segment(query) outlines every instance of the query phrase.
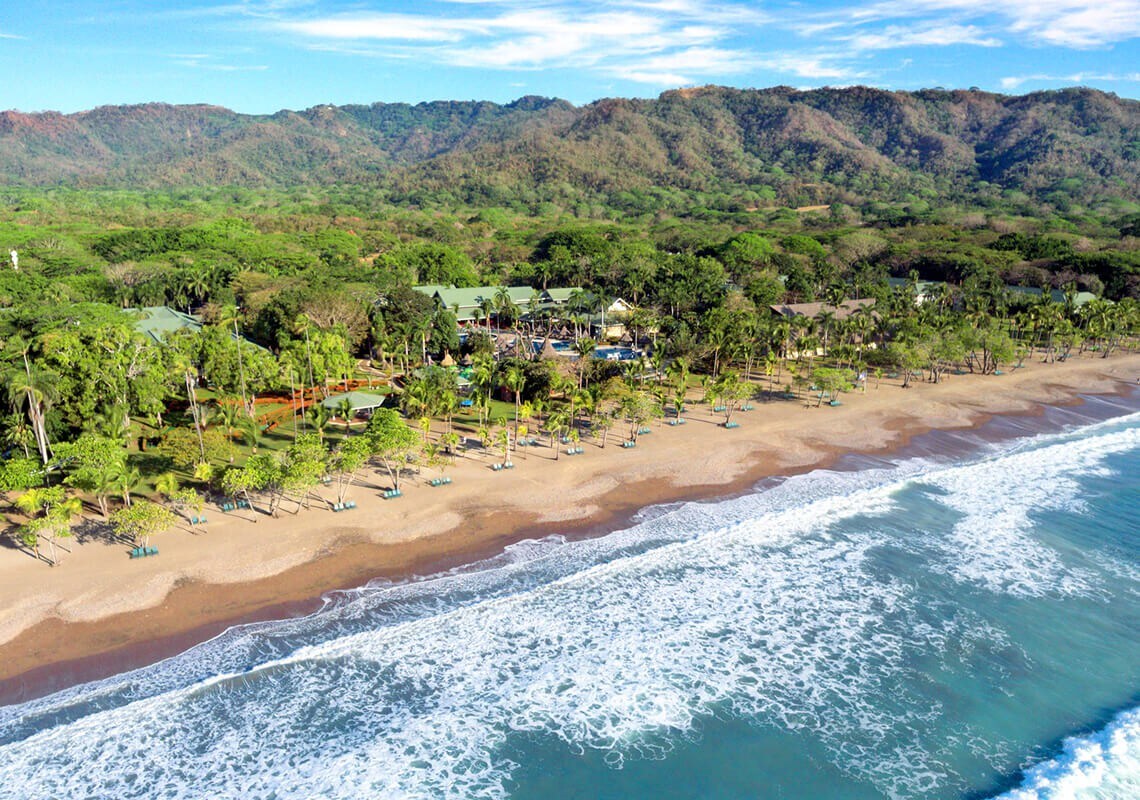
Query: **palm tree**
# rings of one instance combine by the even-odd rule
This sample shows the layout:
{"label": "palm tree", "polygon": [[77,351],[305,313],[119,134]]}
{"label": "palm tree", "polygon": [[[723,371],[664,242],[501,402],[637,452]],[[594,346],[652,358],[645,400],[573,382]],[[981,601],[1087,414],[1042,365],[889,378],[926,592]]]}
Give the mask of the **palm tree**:
{"label": "palm tree", "polygon": [[577,368],[578,378],[578,388],[581,389],[583,385],[584,374],[588,359],[596,349],[597,343],[594,339],[587,337],[575,340],[574,349],[578,356]]}
{"label": "palm tree", "polygon": [[123,499],[124,505],[129,508],[132,502],[131,491],[141,482],[141,473],[137,468],[128,466],[119,472],[117,479],[117,484]]}
{"label": "palm tree", "polygon": [[324,431],[331,419],[332,413],[319,402],[310,407],[308,414],[313,425],[317,429],[321,442],[323,438]]}
{"label": "palm tree", "polygon": [[430,415],[435,405],[434,386],[422,376],[410,381],[405,387],[401,397],[401,404],[404,411],[409,417]]}
{"label": "palm tree", "polygon": [[683,413],[687,397],[687,392],[688,388],[686,383],[682,382],[678,382],[674,389],[672,398],[677,420],[679,421],[683,419]]}
{"label": "palm tree", "polygon": [[56,389],[57,376],[51,371],[40,369],[32,369],[25,347],[22,353],[24,370],[14,369],[8,376],[8,392],[14,400],[22,400],[26,405],[26,410],[43,465],[47,465],[52,460],[52,453],[46,429],[46,413],[57,396]]}
{"label": "palm tree", "polygon": [[435,411],[444,417],[446,422],[446,434],[451,435],[453,428],[453,416],[459,408],[459,398],[456,392],[450,388],[441,388],[435,401]]}
{"label": "palm tree", "polygon": [[504,464],[510,462],[510,456],[512,439],[510,430],[506,425],[502,425],[498,430],[495,438],[499,445],[503,448]]}
{"label": "palm tree", "polygon": [[488,353],[478,353],[473,357],[472,364],[471,382],[480,390],[485,389],[486,399],[490,402],[494,381],[495,363],[493,357]]}
{"label": "palm tree", "polygon": [[605,317],[606,309],[611,305],[612,301],[602,290],[596,290],[592,298],[591,311],[600,314],[600,335],[604,339],[606,330]]}
{"label": "palm tree", "polygon": [[185,271],[183,281],[183,288],[188,298],[194,298],[200,302],[207,294],[210,288],[209,273],[205,268],[192,268]]}
{"label": "palm tree", "polygon": [[171,367],[182,376],[187,395],[188,405],[198,440],[200,452],[200,463],[206,463],[207,459],[204,446],[203,431],[205,424],[204,415],[200,406],[197,401],[196,391],[197,379],[197,369],[185,354],[175,354]]}
{"label": "palm tree", "polygon": [[664,365],[664,350],[656,347],[650,352],[648,360],[654,371],[656,380],[659,384],[663,381],[664,375],[663,369]]}
{"label": "palm tree", "polygon": [[514,393],[515,411],[515,428],[514,432],[516,440],[518,435],[518,431],[520,408],[520,401],[521,393],[525,387],[526,383],[526,376],[525,372],[519,364],[512,364],[507,369],[504,376],[504,383],[508,389]]}
{"label": "palm tree", "polygon": [[4,445],[11,447],[18,447],[22,449],[25,457],[30,457],[30,445],[34,444],[35,440],[26,416],[17,412],[13,412],[4,419],[3,423],[4,435],[2,440]]}
{"label": "palm tree", "polygon": [[303,334],[305,342],[306,355],[308,374],[308,386],[306,392],[303,392],[303,396],[312,391],[315,384],[312,362],[309,332],[312,327],[311,319],[305,313],[301,313],[293,320],[292,331],[296,334]]}
{"label": "palm tree", "polygon": [[571,417],[564,408],[559,408],[551,413],[547,418],[546,423],[551,439],[551,445],[555,451],[555,460],[559,459],[560,449],[557,440],[561,439],[561,435],[570,425]]}
{"label": "palm tree", "polygon": [[239,371],[240,389],[243,404],[251,418],[254,416],[254,409],[247,396],[242,349],[243,340],[239,331],[238,324],[240,317],[240,310],[237,306],[227,305],[222,308],[218,317],[218,326],[227,326],[232,324]]}
{"label": "palm tree", "polygon": [[510,293],[506,286],[500,286],[496,291],[493,300],[498,325],[501,329],[504,318],[511,321],[512,327],[516,322],[519,314],[519,310]]}
{"label": "palm tree", "polygon": [[338,402],[337,407],[337,414],[341,417],[344,422],[346,435],[349,433],[350,429],[351,420],[354,410],[351,400],[347,396]]}
{"label": "palm tree", "polygon": [[225,428],[227,436],[231,439],[242,418],[241,409],[236,398],[228,397],[219,397],[212,409],[210,421],[219,423]]}
{"label": "palm tree", "polygon": [[496,308],[494,299],[490,297],[484,297],[482,296],[478,298],[478,307],[485,320],[485,326],[489,336],[491,328],[490,322],[492,314]]}
{"label": "palm tree", "polygon": [[155,491],[159,494],[169,498],[175,494],[179,488],[179,484],[177,476],[172,472],[166,472],[159,475],[155,480]]}

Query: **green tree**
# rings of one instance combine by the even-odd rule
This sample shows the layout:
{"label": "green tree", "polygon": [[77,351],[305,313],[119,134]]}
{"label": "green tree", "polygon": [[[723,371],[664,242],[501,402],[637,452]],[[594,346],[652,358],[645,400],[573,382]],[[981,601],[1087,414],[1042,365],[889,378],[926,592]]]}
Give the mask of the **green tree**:
{"label": "green tree", "polygon": [[346,495],[361,469],[367,464],[372,455],[373,449],[373,441],[366,435],[346,438],[334,449],[330,455],[328,463],[329,469],[336,479],[337,503],[343,503]]}
{"label": "green tree", "polygon": [[415,452],[417,444],[417,436],[404,422],[395,410],[380,408],[375,411],[369,422],[367,433],[372,445],[372,453],[380,459],[391,480],[394,489],[399,490],[401,473],[407,464],[408,456]]}
{"label": "green tree", "polygon": [[64,482],[93,496],[104,519],[109,516],[108,501],[127,465],[127,453],[121,441],[85,432],[73,442],[57,444],[56,453],[58,461],[69,472]]}
{"label": "green tree", "polygon": [[49,548],[48,564],[55,566],[58,562],[56,551],[59,539],[69,537],[71,533],[71,520],[82,512],[82,502],[76,497],[69,497],[62,487],[32,489],[17,498],[15,502],[16,507],[30,518],[20,529],[20,536],[25,545],[32,547],[36,557],[40,558],[40,541],[46,541]]}
{"label": "green tree", "polygon": [[173,512],[164,506],[144,500],[140,500],[127,507],[115,511],[111,516],[111,522],[117,534],[132,541],[137,545],[149,546],[150,537],[168,529],[176,523],[176,518]]}
{"label": "green tree", "polygon": [[504,373],[503,382],[507,389],[514,394],[515,413],[514,423],[515,425],[514,435],[517,440],[520,414],[520,402],[521,394],[526,385],[526,372],[520,364],[510,364]]}
{"label": "green tree", "polygon": [[732,415],[740,406],[742,402],[753,395],[755,388],[751,382],[743,380],[735,371],[726,371],[718,377],[712,388],[713,395],[719,400],[723,407],[726,427],[731,421]]}

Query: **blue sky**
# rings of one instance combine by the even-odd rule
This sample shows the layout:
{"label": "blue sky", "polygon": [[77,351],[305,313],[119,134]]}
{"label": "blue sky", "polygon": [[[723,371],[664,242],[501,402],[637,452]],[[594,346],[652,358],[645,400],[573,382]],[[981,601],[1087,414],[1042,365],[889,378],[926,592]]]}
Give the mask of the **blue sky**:
{"label": "blue sky", "polygon": [[433,0],[412,3],[381,0],[184,0],[177,2],[126,0],[11,0],[0,11],[0,109],[77,111],[101,105],[152,101],[217,104],[253,114],[326,103],[416,102],[437,99],[484,99],[503,102],[528,94],[562,97],[578,104],[609,96],[654,96],[668,88],[712,83],[743,87],[872,85],[892,89],[976,87],[1014,93],[1079,84],[1140,98],[1140,0],[861,0],[817,2],[707,0]]}

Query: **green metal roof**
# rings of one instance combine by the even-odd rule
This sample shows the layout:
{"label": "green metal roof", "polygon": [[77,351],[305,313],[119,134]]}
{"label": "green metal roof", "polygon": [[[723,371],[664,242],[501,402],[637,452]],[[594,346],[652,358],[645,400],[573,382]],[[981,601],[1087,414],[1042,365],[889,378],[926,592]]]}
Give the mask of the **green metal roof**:
{"label": "green metal roof", "polygon": [[[490,286],[465,288],[448,288],[437,291],[435,295],[447,309],[453,311],[477,309],[484,297],[493,301],[501,287]],[[529,305],[531,298],[537,291],[528,286],[512,286],[505,289],[513,302],[517,305]]]}
{"label": "green metal roof", "polygon": [[[168,335],[180,330],[201,331],[203,324],[197,315],[188,314],[166,306],[152,306],[154,307],[129,308],[124,310],[136,315],[135,328],[157,343],[163,344]],[[247,345],[265,351],[265,348],[243,336],[239,337],[232,333],[231,338],[239,339]]]}
{"label": "green metal roof", "polygon": [[[1038,298],[1043,294],[1042,289],[1035,287],[1029,287],[1010,285],[1006,285],[1006,289],[1014,294]],[[1079,292],[1075,295],[1074,302],[1074,307],[1080,307],[1097,298],[1095,294],[1086,291],[1084,292]],[[1063,304],[1066,302],[1065,292],[1060,289],[1052,289],[1050,293],[1051,298],[1054,303]]]}
{"label": "green metal roof", "polygon": [[554,288],[545,290],[544,294],[546,301],[558,304],[564,304],[568,302],[570,298],[574,293],[582,291],[579,287],[567,287],[563,288]]}
{"label": "green metal roof", "polygon": [[189,314],[164,306],[132,308],[126,310],[137,315],[135,325],[136,329],[148,336],[156,342],[161,343],[167,335],[176,331],[187,329],[198,332],[202,327],[202,322],[197,316]]}
{"label": "green metal roof", "polygon": [[456,287],[449,285],[424,285],[412,287],[413,290],[429,296],[434,296],[439,292],[453,289]]}

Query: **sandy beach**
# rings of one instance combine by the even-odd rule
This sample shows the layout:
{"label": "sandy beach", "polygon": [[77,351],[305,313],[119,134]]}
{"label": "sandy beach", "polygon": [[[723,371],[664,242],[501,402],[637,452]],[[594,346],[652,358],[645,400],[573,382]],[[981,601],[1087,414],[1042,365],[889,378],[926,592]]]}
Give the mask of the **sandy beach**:
{"label": "sandy beach", "polygon": [[369,472],[348,494],[359,507],[339,514],[318,505],[295,514],[288,501],[279,518],[208,508],[209,530],[194,532],[186,525],[155,538],[160,556],[131,561],[124,546],[95,537],[73,539],[60,567],[51,568],[12,548],[0,549],[0,703],[10,702],[162,658],[212,636],[234,623],[309,613],[319,606],[321,593],[360,585],[375,577],[397,578],[434,572],[494,554],[512,542],[549,533],[600,533],[652,503],[727,494],[744,489],[761,478],[825,465],[843,453],[891,451],[926,430],[972,427],[999,413],[1028,412],[1043,405],[1071,402],[1077,395],[1124,392],[1140,378],[1140,354],[1120,354],[1107,359],[1090,355],[1055,364],[1030,363],[1003,376],[950,376],[941,384],[916,383],[904,391],[894,379],[845,396],[839,408],[788,400],[756,401],[754,410],[737,415],[742,427],[725,431],[707,406],[696,404],[687,411],[688,425],[672,427],[658,421],[633,449],[620,448],[621,426],[614,428],[604,449],[586,440],[582,456],[554,458],[554,450],[541,446],[516,453],[513,472],[493,472],[494,454],[471,454],[456,461],[451,486],[430,488],[427,473],[406,483],[404,498],[386,502],[378,493],[386,478]]}

